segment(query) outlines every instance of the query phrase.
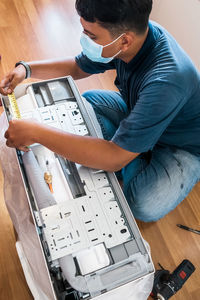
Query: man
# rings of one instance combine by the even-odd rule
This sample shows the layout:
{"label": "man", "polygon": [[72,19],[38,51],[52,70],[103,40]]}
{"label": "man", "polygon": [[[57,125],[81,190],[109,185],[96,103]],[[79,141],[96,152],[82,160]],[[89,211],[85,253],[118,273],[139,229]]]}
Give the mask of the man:
{"label": "man", "polygon": [[22,62],[17,63],[15,68],[1,81],[0,90],[2,94],[10,94],[17,85],[32,73],[32,77],[44,79],[63,76],[70,74],[75,79],[83,78],[95,73],[100,73],[110,69],[116,69],[117,75],[115,83],[120,92],[106,91],[87,91],[83,96],[92,104],[103,133],[105,139],[99,139],[91,137],[82,137],[64,132],[32,121],[19,120],[11,121],[9,128],[6,132],[7,146],[21,149],[26,151],[26,146],[36,142],[45,146],[70,160],[89,167],[117,172],[123,179],[123,189],[131,209],[135,217],[144,221],[155,221],[162,217],[177,206],[186,196],[200,177],[200,76],[188,57],[169,33],[157,24],[148,21],[152,6],[152,0],[76,0],[76,7],[83,29],[81,40],[83,52],[74,59],[51,61],[43,61],[26,63]]}

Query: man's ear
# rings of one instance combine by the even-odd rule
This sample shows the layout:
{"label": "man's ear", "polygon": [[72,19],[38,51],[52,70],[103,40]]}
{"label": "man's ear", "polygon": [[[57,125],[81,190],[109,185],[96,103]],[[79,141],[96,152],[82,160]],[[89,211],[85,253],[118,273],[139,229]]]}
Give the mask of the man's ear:
{"label": "man's ear", "polygon": [[129,32],[125,33],[122,37],[122,45],[121,43],[122,47],[121,48],[122,52],[125,51],[127,51],[129,48],[134,42],[135,36],[133,32]]}

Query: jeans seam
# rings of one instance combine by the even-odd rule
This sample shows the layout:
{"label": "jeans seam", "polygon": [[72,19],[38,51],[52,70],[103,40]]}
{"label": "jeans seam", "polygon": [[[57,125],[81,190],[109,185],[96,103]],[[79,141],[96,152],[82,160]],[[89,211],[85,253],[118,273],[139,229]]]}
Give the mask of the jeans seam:
{"label": "jeans seam", "polygon": [[96,114],[96,117],[98,121],[101,128],[101,129],[104,139],[108,140],[109,137],[108,136],[103,124],[103,122],[102,122],[100,117]]}

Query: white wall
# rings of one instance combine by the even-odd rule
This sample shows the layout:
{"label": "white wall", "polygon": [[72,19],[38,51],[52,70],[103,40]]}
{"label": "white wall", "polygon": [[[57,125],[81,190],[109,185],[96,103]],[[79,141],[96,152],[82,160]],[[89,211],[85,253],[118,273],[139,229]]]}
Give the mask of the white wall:
{"label": "white wall", "polygon": [[192,59],[195,64],[200,71],[200,0],[154,0],[153,8],[151,16],[151,19],[157,22],[167,29],[176,39]]}

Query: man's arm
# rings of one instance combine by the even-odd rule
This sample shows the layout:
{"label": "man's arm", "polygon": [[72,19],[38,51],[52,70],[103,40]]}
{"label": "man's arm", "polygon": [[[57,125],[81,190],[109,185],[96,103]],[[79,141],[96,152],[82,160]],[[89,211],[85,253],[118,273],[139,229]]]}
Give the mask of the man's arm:
{"label": "man's arm", "polygon": [[123,149],[111,141],[107,141],[99,138],[87,137],[67,133],[49,126],[26,120],[15,120],[10,122],[9,128],[5,134],[7,141],[7,146],[25,150],[24,146],[29,146],[30,144],[37,143],[41,144],[48,148],[54,152],[59,154],[71,161],[78,163],[85,166],[97,169],[101,169],[112,172],[120,170],[132,160],[138,156],[138,153],[129,152]]}
{"label": "man's arm", "polygon": [[[31,68],[32,73],[31,77],[41,79],[46,79],[65,76],[70,75],[75,79],[81,79],[90,76],[90,74],[83,72],[79,67],[76,62],[74,58],[64,58],[66,59],[47,60],[31,62],[28,62]],[[6,95],[13,92],[14,88],[25,79],[26,74],[26,70],[23,65],[19,65],[11,71],[1,80],[0,85],[0,94]]]}
{"label": "man's arm", "polygon": [[29,66],[31,67],[32,73],[31,77],[35,78],[44,79],[54,78],[58,77],[62,77],[67,75],[71,75],[72,76],[74,80],[81,79],[90,76],[91,74],[86,73],[81,70],[73,57],[69,57],[67,58],[63,58],[59,59],[38,61],[28,62]]}

